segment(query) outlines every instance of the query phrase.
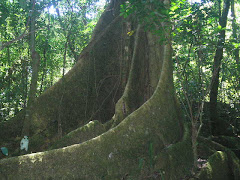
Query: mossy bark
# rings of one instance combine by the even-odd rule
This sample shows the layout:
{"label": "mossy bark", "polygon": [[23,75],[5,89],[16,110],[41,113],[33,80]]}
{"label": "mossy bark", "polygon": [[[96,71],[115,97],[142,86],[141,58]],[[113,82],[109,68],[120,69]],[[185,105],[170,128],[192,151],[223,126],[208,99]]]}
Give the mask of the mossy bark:
{"label": "mossy bark", "polygon": [[[73,178],[84,179],[118,179],[123,177],[127,174],[134,179],[139,179],[139,175],[146,176],[150,174],[148,169],[143,175],[139,171],[139,163],[140,159],[149,160],[149,144],[152,143],[155,153],[154,157],[161,153],[161,151],[171,152],[169,158],[172,160],[167,160],[157,161],[157,167],[161,167],[166,177],[170,177],[176,179],[184,175],[191,166],[191,158],[189,158],[189,150],[191,150],[191,146],[186,146],[186,151],[182,151],[179,142],[190,144],[190,139],[183,138],[183,131],[179,107],[175,98],[174,90],[172,80],[172,74],[171,49],[169,45],[164,46],[163,63],[160,79],[156,90],[151,98],[139,108],[128,116],[116,127],[99,136],[81,144],[73,145],[65,148],[6,159],[0,161],[1,174],[1,178],[7,177],[10,179],[65,179]],[[184,166],[180,166],[174,175],[173,170],[168,167],[179,157],[174,153],[178,151],[181,152],[182,160]]]}
{"label": "mossy bark", "polygon": [[231,179],[238,180],[240,176],[240,162],[239,158],[235,155],[233,151],[222,145],[212,140],[201,137],[200,136],[198,141],[199,143],[198,147],[199,155],[201,159],[208,159],[208,161],[201,170],[199,174],[198,175],[198,179],[203,179],[201,180],[210,179]]}
{"label": "mossy bark", "polygon": [[91,121],[87,124],[73,131],[72,131],[56,142],[51,146],[50,146],[49,150],[51,149],[55,149],[69,146],[75,144],[79,144],[91,139],[100,135],[106,131],[106,126],[95,120],[96,121]]}
{"label": "mossy bark", "polygon": [[[174,94],[173,84],[168,82],[172,78],[171,69],[170,53],[167,46],[164,52],[164,57],[163,67],[160,80],[157,88],[153,96],[143,105],[138,109],[132,113],[126,118],[116,127],[97,137],[78,145],[74,145],[64,148],[50,151],[11,158],[0,161],[1,174],[2,178],[7,177],[10,179],[31,179],[35,178],[44,179],[67,179],[71,178],[86,179],[118,179],[128,174],[136,179],[138,176],[139,160],[142,158],[148,159],[149,142],[154,145],[154,153],[159,154],[161,150],[175,147],[183,139],[182,134],[183,130],[179,124],[180,116]],[[172,177],[181,175],[190,167],[184,166],[178,168],[178,173],[173,176],[167,168],[170,165],[165,161],[157,161],[161,164],[166,163],[164,171],[167,176]],[[189,156],[188,151],[180,153],[184,157]],[[172,152],[173,154],[178,148]],[[192,148],[189,146],[188,150]],[[184,161],[188,159],[183,159]]]}
{"label": "mossy bark", "polygon": [[[60,140],[56,139],[57,127],[49,124],[55,123],[59,100],[59,95],[62,91],[61,80],[55,85],[38,98],[38,103],[34,112],[31,129],[33,134],[30,138],[30,146],[35,151],[48,149],[50,145],[55,144],[51,147],[58,149],[0,160],[0,179],[102,179],[119,179],[123,178],[136,179],[141,179],[145,177],[150,177],[157,172],[157,176],[162,176],[168,179],[178,179],[188,173],[192,165],[191,140],[185,128],[173,85],[171,53],[171,45],[168,38],[161,46],[158,40],[157,36],[143,30],[140,25],[131,25],[136,30],[136,35],[132,37],[132,43],[126,37],[129,26],[118,14],[121,1],[112,1],[96,27],[93,38],[88,46],[84,49],[76,66],[64,77],[65,93],[62,100],[64,116],[61,122],[65,133],[70,131],[96,117],[103,123],[114,114],[114,99],[120,98],[119,102],[125,97],[123,103],[127,102],[130,110],[116,121],[112,120],[104,124],[95,121],[70,133]],[[126,75],[121,70],[131,66],[127,65],[123,67],[121,65],[129,63],[122,61],[132,59],[131,68],[127,81],[122,80]],[[123,112],[124,103],[116,104],[115,118],[119,115],[118,110]],[[134,53],[126,58],[124,57],[126,47],[128,47],[128,53]]]}
{"label": "mossy bark", "polygon": [[198,177],[198,179],[203,180],[210,180],[214,179],[219,180],[238,180],[240,176],[240,170],[239,172],[240,167],[239,164],[239,160],[234,154],[229,151],[228,153],[220,151],[216,151],[208,160],[208,161],[205,166],[201,171]]}
{"label": "mossy bark", "polygon": [[128,76],[128,80],[126,85],[122,96],[118,101],[116,105],[115,112],[114,116],[112,120],[113,122],[113,126],[115,126],[121,122],[122,120],[139,107],[149,98],[148,93],[149,95],[147,84],[146,86],[146,81],[148,82],[149,81],[147,71],[149,67],[145,67],[146,63],[146,58],[147,60],[146,53],[147,49],[144,43],[147,41],[146,33],[143,31],[143,27],[140,25],[138,25],[135,31],[135,36],[134,41],[132,58],[131,62],[130,71]]}
{"label": "mossy bark", "polygon": [[[58,122],[60,116],[63,134],[64,135],[77,128],[87,123],[91,120],[97,119],[103,123],[111,119],[114,113],[115,104],[121,95],[123,91],[120,87],[124,87],[126,84],[120,84],[120,67],[119,63],[122,59],[122,51],[125,40],[122,36],[125,32],[125,23],[119,15],[119,10],[121,1],[116,2],[112,2],[104,13],[95,29],[94,34],[91,41],[81,54],[77,63],[64,77],[64,83],[62,79],[60,80],[40,96],[36,100],[32,106],[31,112],[32,116],[30,123],[30,151],[36,152],[46,150],[50,142],[52,143],[58,139],[57,133],[58,129]],[[25,110],[11,120],[0,124],[0,142],[4,145],[11,146],[10,152],[14,152],[19,146],[19,139],[23,125]]]}

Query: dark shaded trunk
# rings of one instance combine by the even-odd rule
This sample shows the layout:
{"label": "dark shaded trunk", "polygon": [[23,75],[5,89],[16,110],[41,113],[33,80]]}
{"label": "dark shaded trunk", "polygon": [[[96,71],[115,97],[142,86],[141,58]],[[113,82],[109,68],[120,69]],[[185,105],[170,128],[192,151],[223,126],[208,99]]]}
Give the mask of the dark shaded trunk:
{"label": "dark shaded trunk", "polygon": [[[219,75],[221,63],[223,56],[223,51],[225,40],[225,29],[224,29],[220,31],[218,38],[218,42],[217,47],[214,58],[213,68],[211,84],[210,97],[210,117],[212,133],[214,135],[220,134],[224,127],[222,127],[223,125],[222,120],[218,117],[217,104],[218,91],[219,83]],[[219,23],[221,27],[222,28],[226,28],[227,21],[227,17],[230,5],[230,0],[225,0],[221,16],[220,15]]]}
{"label": "dark shaded trunk", "polygon": [[46,67],[47,69],[47,59],[46,55],[47,49],[46,49],[48,44],[46,40],[44,51],[43,49],[43,67],[41,81],[40,89],[40,93],[41,95],[44,90],[43,87],[45,86],[45,82],[44,84],[47,70]]}
{"label": "dark shaded trunk", "polygon": [[36,17],[35,12],[36,14],[35,5],[35,0],[32,0],[31,3],[33,12],[32,13],[30,23],[30,33],[31,31],[30,38],[30,50],[32,63],[31,68],[32,66],[32,74],[30,87],[28,95],[28,98],[26,111],[22,132],[22,136],[26,136],[25,135],[29,136],[30,134],[31,122],[33,118],[32,116],[33,116],[32,112],[33,110],[33,106],[36,98],[37,88],[38,74],[40,62],[40,57],[38,53],[36,52],[35,47],[35,29],[36,31],[35,25],[36,21]]}
{"label": "dark shaded trunk", "polygon": [[21,79],[22,88],[21,93],[22,91],[22,97],[24,104],[23,102],[23,107],[21,108],[25,108],[27,103],[27,93],[28,89],[27,86],[28,78],[28,74],[27,70],[28,64],[26,60],[24,59],[21,60],[22,72],[22,81]]}
{"label": "dark shaded trunk", "polygon": [[[231,3],[231,8],[232,24],[232,31],[233,41],[234,43],[238,43],[239,41],[237,33],[238,28],[236,20],[235,8],[235,4],[234,0],[232,0]],[[240,72],[239,56],[239,47],[238,47],[234,49],[233,52],[234,57],[236,61],[237,67],[238,72]],[[240,85],[240,78],[238,75],[238,81]]]}
{"label": "dark shaded trunk", "polygon": [[[235,10],[235,4],[234,0],[232,0],[231,3],[231,8],[232,24],[232,32],[233,40],[236,44],[238,42],[237,29],[236,19]],[[239,48],[235,48],[237,49],[234,49],[234,54],[236,61],[237,65],[239,65]]]}
{"label": "dark shaded trunk", "polygon": [[[8,70],[7,87],[8,90],[6,94],[7,98],[7,102],[10,103],[11,96],[10,94],[11,90],[9,89],[11,89],[12,75],[13,68],[9,68]],[[7,47],[7,51],[8,65],[12,64],[11,63],[10,49],[11,48]],[[7,114],[9,115],[10,113],[10,107],[8,106]]]}

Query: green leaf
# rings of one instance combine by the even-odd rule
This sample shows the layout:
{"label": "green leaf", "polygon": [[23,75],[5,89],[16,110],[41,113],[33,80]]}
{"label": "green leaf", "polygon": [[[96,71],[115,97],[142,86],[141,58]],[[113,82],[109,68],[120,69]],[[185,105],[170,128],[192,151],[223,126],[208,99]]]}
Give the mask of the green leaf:
{"label": "green leaf", "polygon": [[120,15],[120,16],[124,16],[125,14],[125,12],[121,12]]}
{"label": "green leaf", "polygon": [[177,10],[179,7],[176,5],[169,8],[171,9],[169,10],[173,11]]}
{"label": "green leaf", "polygon": [[236,49],[240,47],[240,43],[232,43]]}
{"label": "green leaf", "polygon": [[153,167],[153,163],[154,157],[153,159],[154,154],[153,151],[153,145],[152,141],[149,145],[149,154],[150,162],[150,166]]}
{"label": "green leaf", "polygon": [[218,25],[217,29],[221,30],[222,28],[222,26],[220,25]]}
{"label": "green leaf", "polygon": [[142,157],[139,161],[139,169],[142,169],[143,168],[144,160]]}

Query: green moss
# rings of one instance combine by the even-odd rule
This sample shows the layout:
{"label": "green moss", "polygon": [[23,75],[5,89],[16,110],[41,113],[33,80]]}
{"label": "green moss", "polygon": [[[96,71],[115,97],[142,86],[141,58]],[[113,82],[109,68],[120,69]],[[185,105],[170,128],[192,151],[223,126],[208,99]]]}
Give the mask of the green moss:
{"label": "green moss", "polygon": [[[89,45],[81,54],[81,58],[76,64],[64,77],[64,83],[62,79],[56,83],[39,97],[37,98],[32,112],[33,116],[31,120],[31,129],[30,138],[37,139],[36,134],[41,133],[45,134],[51,143],[56,140],[56,135],[58,132],[58,122],[60,119],[64,136],[68,133],[80,126],[97,117],[101,122],[105,122],[113,117],[114,109],[114,104],[111,102],[116,102],[122,91],[119,89],[117,84],[119,79],[119,69],[121,59],[120,52],[116,50],[122,40],[122,28],[123,23],[121,18],[119,18],[110,25],[112,20],[118,15],[118,12],[111,13],[107,11],[102,19],[102,22],[98,23],[102,27],[106,28],[105,32],[97,33],[96,39],[93,39]],[[24,118],[24,113],[19,113],[16,118],[13,119],[8,122],[0,124],[0,143],[8,143],[10,138],[14,138],[21,135],[22,126]],[[47,146],[48,142],[41,141],[32,147],[36,147],[30,151],[44,151]],[[119,1],[114,3],[114,11],[116,11]],[[20,142],[10,142],[18,145],[12,149],[16,149]],[[92,54],[89,53],[91,50]]]}
{"label": "green moss", "polygon": [[[149,158],[149,141],[156,145],[155,152],[160,151],[164,148],[170,149],[166,151],[170,160],[158,160],[158,166],[155,167],[162,167],[159,164],[165,164],[164,168],[171,166],[174,161],[176,161],[175,167],[179,164],[183,169],[188,166],[185,158],[191,148],[186,143],[187,141],[179,144],[177,143],[180,138],[179,129],[176,134],[177,127],[180,128],[175,122],[173,127],[165,122],[163,121],[168,117],[167,121],[175,121],[174,116],[169,116],[170,112],[166,112],[171,110],[159,101],[157,108],[152,107],[157,99],[152,99],[131,114],[116,127],[97,137],[79,144],[74,145],[63,148],[40,153],[13,158],[9,158],[7,161],[0,161],[0,167],[3,172],[2,174],[7,176],[11,179],[33,179],[37,177],[44,179],[52,178],[53,179],[68,179],[69,176],[80,179],[99,179],[104,176],[107,179],[120,179],[128,174],[138,179],[139,175],[137,172],[139,168],[139,158]],[[97,128],[98,122],[86,125],[82,130],[77,130],[77,132],[86,132],[86,130],[96,126]],[[170,134],[172,134],[172,137],[168,136],[167,137],[161,136],[161,134],[166,127],[170,127],[174,129],[172,130],[168,128]],[[176,159],[182,155],[185,161]],[[182,169],[180,172],[172,170],[168,172],[182,173]],[[159,108],[166,113],[160,113]],[[167,146],[167,145],[173,144],[172,148]],[[171,114],[177,113],[172,110]]]}
{"label": "green moss", "polygon": [[49,149],[54,149],[69,146],[74,144],[78,144],[82,143],[99,135],[105,132],[105,127],[99,121],[95,120],[93,121],[91,121],[85,125],[73,131],[66,135],[51,146]]}
{"label": "green moss", "polygon": [[200,180],[231,180],[232,178],[231,170],[229,169],[228,162],[228,157],[226,153],[221,151],[217,151],[209,158],[207,164],[205,165],[207,166],[202,169],[200,174],[199,177]]}
{"label": "green moss", "polygon": [[191,138],[188,130],[186,126],[185,129],[185,133],[182,141],[172,144],[169,145],[162,150],[161,151],[158,156],[156,165],[155,167],[156,171],[158,171],[164,173],[163,175],[164,179],[176,179],[183,178],[188,175],[189,175],[193,166],[193,154],[191,146]]}
{"label": "green moss", "polygon": [[231,171],[231,173],[235,180],[238,180],[240,177],[240,161],[238,157],[236,157],[236,155],[231,151],[229,150],[226,152],[229,160],[228,165],[229,163],[229,167]]}
{"label": "green moss", "polygon": [[[206,159],[210,156],[209,160],[210,160],[213,155],[218,152],[224,152],[227,156],[227,160],[228,168],[227,170],[230,177],[230,179],[235,179],[237,180],[240,176],[240,161],[233,152],[229,149],[225,147],[220,144],[205,138],[201,137],[199,137],[199,143],[198,150],[200,157]],[[208,163],[208,169],[203,169],[201,172],[203,179],[205,178],[203,177],[208,177],[208,175],[210,179],[213,176],[211,171],[213,168],[209,161]]]}

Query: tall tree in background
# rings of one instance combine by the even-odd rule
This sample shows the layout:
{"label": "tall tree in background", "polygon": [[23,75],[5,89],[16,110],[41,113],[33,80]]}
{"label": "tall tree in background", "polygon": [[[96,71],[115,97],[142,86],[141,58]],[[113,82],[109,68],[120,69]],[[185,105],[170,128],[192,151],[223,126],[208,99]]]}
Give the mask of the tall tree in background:
{"label": "tall tree in background", "polygon": [[211,127],[213,135],[217,135],[222,132],[223,128],[225,128],[221,119],[219,118],[217,108],[217,104],[218,100],[217,99],[218,95],[219,81],[219,74],[220,70],[221,62],[223,58],[223,51],[225,42],[226,30],[225,30],[227,23],[227,19],[230,6],[230,0],[224,0],[223,8],[221,11],[221,1],[219,1],[219,24],[221,29],[219,33],[217,47],[214,58],[214,60],[212,72],[212,77],[210,95],[210,115]]}
{"label": "tall tree in background", "polygon": [[[235,5],[235,4],[234,0],[232,0],[231,3],[231,8],[232,24],[232,34],[234,41],[234,43],[237,43],[238,41],[238,37],[237,32],[238,28],[236,20]],[[235,58],[237,66],[238,71],[240,72],[239,56],[239,46],[236,46],[238,47],[233,50],[233,54]],[[240,78],[238,80],[240,83]]]}
{"label": "tall tree in background", "polygon": [[[35,51],[44,59],[40,63],[39,74],[41,77],[41,81],[40,88],[37,88],[37,96],[39,95],[59,79],[62,75],[62,70],[64,65],[67,72],[76,62],[80,51],[86,46],[90,39],[92,30],[96,23],[99,16],[102,12],[103,6],[96,4],[96,0],[91,0],[83,1],[79,0],[69,1],[58,1],[47,0],[43,1],[36,1],[35,10],[36,17],[35,18]],[[11,118],[22,109],[26,106],[26,102],[27,98],[26,93],[30,88],[32,67],[31,53],[29,49],[30,45],[30,36],[31,32],[30,25],[30,15],[33,14],[32,9],[32,5],[27,1],[21,0],[17,1],[5,0],[0,2],[0,34],[1,38],[0,43],[0,54],[1,58],[0,65],[0,122],[5,121]],[[55,1],[58,5],[55,9],[59,9],[62,22],[60,22],[56,12],[52,11]],[[68,38],[68,45],[66,53],[66,59],[65,66],[62,57],[65,52],[65,42]]]}
{"label": "tall tree in background", "polygon": [[30,127],[32,116],[32,110],[36,96],[37,90],[38,73],[39,69],[40,61],[40,55],[36,52],[35,43],[35,36],[36,26],[35,28],[37,12],[35,7],[36,3],[35,0],[33,0],[30,2],[32,9],[31,8],[30,25],[30,41],[29,43],[31,56],[32,62],[32,74],[30,87],[28,95],[28,99],[26,112],[23,126],[22,133],[23,137],[25,135],[29,136]]}

